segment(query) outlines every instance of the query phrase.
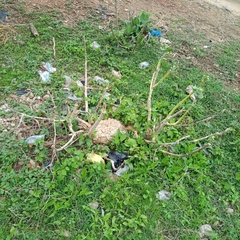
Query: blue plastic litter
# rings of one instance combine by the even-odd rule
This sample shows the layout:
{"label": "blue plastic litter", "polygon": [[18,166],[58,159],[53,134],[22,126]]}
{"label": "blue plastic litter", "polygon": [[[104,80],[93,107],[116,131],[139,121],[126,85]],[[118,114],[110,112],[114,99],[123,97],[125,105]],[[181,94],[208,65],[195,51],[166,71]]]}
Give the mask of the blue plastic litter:
{"label": "blue plastic litter", "polygon": [[0,12],[0,21],[3,21],[1,22],[7,23],[7,20],[6,20],[8,13],[8,11],[4,11]]}
{"label": "blue plastic litter", "polygon": [[150,33],[151,36],[161,37],[162,33],[161,31],[157,30],[151,30]]}

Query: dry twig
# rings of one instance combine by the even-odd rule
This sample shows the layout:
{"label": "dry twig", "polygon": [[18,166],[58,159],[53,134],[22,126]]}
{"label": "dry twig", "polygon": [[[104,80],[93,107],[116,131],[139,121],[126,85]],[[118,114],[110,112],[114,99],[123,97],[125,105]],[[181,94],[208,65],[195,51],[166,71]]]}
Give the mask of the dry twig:
{"label": "dry twig", "polygon": [[162,153],[168,155],[181,158],[183,157],[187,157],[206,148],[212,145],[209,143],[207,143],[207,144],[201,147],[200,147],[193,151],[185,154],[176,154],[162,150],[160,150]]}
{"label": "dry twig", "polygon": [[178,126],[180,127],[193,126],[200,123],[208,121],[220,115],[226,111],[224,108],[222,111],[217,114],[213,115],[209,117],[198,121],[190,124],[178,124],[179,122],[178,120],[177,122],[172,124],[168,124],[168,126]]}
{"label": "dry twig", "polygon": [[55,45],[56,45],[55,42],[55,38],[53,36],[53,55],[55,59],[56,54]]}
{"label": "dry twig", "polygon": [[99,124],[106,112],[106,104],[104,104],[102,111],[96,122],[95,122],[89,130],[87,134],[89,136],[91,136]]}
{"label": "dry twig", "polygon": [[86,41],[85,36],[83,37],[84,41],[84,48],[85,64],[85,89],[84,93],[85,99],[85,110],[87,114],[88,112],[88,105],[87,94],[88,86],[87,71],[87,58],[86,45]]}
{"label": "dry twig", "polygon": [[148,116],[147,120],[148,122],[151,121],[151,100],[153,91],[155,87],[156,87],[162,82],[170,75],[171,71],[170,69],[156,84],[156,81],[159,73],[161,64],[161,60],[160,59],[157,65],[156,70],[153,74],[150,85],[149,94],[147,104],[148,112]]}
{"label": "dry twig", "polygon": [[32,33],[35,37],[39,36],[39,33],[38,33],[36,28],[35,27],[31,22],[29,25],[29,26]]}
{"label": "dry twig", "polygon": [[223,131],[221,132],[216,132],[204,137],[190,141],[191,143],[195,143],[209,138],[215,136],[223,135],[223,134],[228,132],[231,131],[231,128],[228,128]]}

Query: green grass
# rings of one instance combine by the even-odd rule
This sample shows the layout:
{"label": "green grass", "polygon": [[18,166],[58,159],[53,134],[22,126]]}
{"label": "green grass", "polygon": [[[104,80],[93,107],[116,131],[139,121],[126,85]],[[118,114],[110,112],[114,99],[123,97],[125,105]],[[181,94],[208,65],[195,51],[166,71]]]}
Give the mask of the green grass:
{"label": "green grass", "polygon": [[[210,74],[186,61],[175,59],[165,53],[169,51],[152,38],[146,46],[132,51],[119,47],[109,29],[103,30],[98,29],[95,19],[82,21],[72,28],[63,26],[57,13],[47,14],[34,14],[24,15],[33,22],[41,36],[34,38],[26,27],[17,27],[17,36],[0,48],[1,57],[0,61],[1,103],[7,102],[11,107],[20,112],[35,116],[52,117],[53,107],[52,99],[47,99],[38,110],[32,110],[22,103],[5,99],[10,94],[14,94],[17,88],[30,87],[35,96],[43,96],[51,92],[56,105],[56,114],[62,118],[66,118],[66,100],[62,89],[65,74],[76,80],[84,77],[84,51],[83,34],[87,41],[88,75],[92,78],[96,75],[109,79],[114,86],[110,91],[113,98],[108,103],[108,111],[106,116],[113,117],[133,126],[138,132],[138,137],[131,131],[126,134],[118,134],[109,146],[94,145],[91,139],[80,134],[79,140],[65,151],[58,152],[58,158],[52,170],[29,169],[28,165],[31,158],[41,166],[51,160],[51,146],[54,136],[53,125],[39,121],[40,127],[30,119],[25,118],[26,127],[35,127],[27,130],[29,134],[46,134],[46,139],[30,149],[22,139],[17,139],[11,130],[2,132],[0,136],[0,174],[1,178],[0,201],[0,239],[65,239],[70,233],[69,239],[199,239],[198,229],[203,224],[211,224],[213,231],[211,239],[239,239],[239,188],[240,116],[239,112],[240,102],[239,93],[225,87],[224,83],[218,75]],[[155,89],[153,95],[153,118],[158,119],[159,115],[166,116],[173,107],[186,96],[185,89],[189,84],[200,86],[203,80],[204,97],[195,103],[186,119],[188,122],[200,120],[226,109],[226,111],[211,121],[202,123],[193,127],[170,127],[165,129],[158,138],[156,144],[148,144],[144,141],[146,129],[150,126],[146,124],[147,110],[146,104],[150,81],[158,61],[164,55],[161,67],[160,78],[171,68],[173,72],[170,77]],[[229,127],[233,128],[229,134],[213,137],[200,143],[210,142],[212,147],[188,157],[178,158],[165,155],[159,151],[159,143],[175,141],[183,136],[190,134],[192,140],[218,131],[222,131]],[[131,169],[115,183],[108,176],[110,167],[86,163],[86,155],[92,151],[105,156],[109,150],[121,151],[133,156],[127,161]],[[214,47],[212,51],[216,64],[228,70],[227,79],[234,81],[239,45],[234,43]],[[58,70],[51,77],[51,84],[45,85],[41,83],[37,71],[42,61],[50,61]],[[200,145],[187,142],[174,146],[174,153],[182,154],[193,150]],[[68,129],[66,123],[57,123],[57,135],[62,138],[61,147],[67,140]],[[104,89],[98,86],[89,97],[90,108],[96,106]],[[173,193],[169,201],[159,201],[156,197],[157,192],[164,189]],[[174,53],[183,37],[177,33],[169,36],[173,44],[172,49]],[[186,38],[188,51],[199,47],[197,43]],[[110,74],[113,68],[121,72],[123,76],[120,80]],[[143,61],[151,63],[148,69],[139,69],[139,63]],[[100,50],[94,50],[89,45],[96,40],[101,46]],[[0,117],[11,117],[13,113],[0,110]],[[52,45],[54,36],[56,44],[56,58],[53,57]],[[90,202],[99,202],[98,210],[89,207]],[[111,105],[116,103],[120,106],[114,113],[111,109]],[[199,50],[195,56],[201,58],[206,56]],[[226,212],[227,207],[235,209],[232,215]],[[189,99],[183,106],[187,107],[192,104]],[[68,101],[69,107],[73,108],[73,103]],[[80,115],[87,121],[89,116]],[[196,36],[202,41],[202,36]]]}

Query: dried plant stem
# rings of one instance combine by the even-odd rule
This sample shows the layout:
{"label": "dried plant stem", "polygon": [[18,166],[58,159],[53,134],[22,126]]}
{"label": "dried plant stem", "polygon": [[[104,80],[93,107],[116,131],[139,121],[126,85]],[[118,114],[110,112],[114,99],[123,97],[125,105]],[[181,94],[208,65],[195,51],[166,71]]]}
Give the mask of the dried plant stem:
{"label": "dried plant stem", "polygon": [[191,143],[195,143],[209,138],[215,136],[223,135],[223,134],[228,132],[231,131],[231,128],[228,128],[223,131],[221,132],[216,132],[204,137],[200,138],[190,141]]}
{"label": "dried plant stem", "polygon": [[35,27],[31,22],[29,25],[29,26],[32,33],[35,37],[39,36],[39,33],[38,33],[36,28]]}
{"label": "dried plant stem", "polygon": [[56,46],[55,42],[55,38],[53,36],[53,55],[55,59],[56,53],[55,46]]}
{"label": "dried plant stem", "polygon": [[167,125],[168,121],[177,116],[181,114],[184,110],[184,108],[180,110],[179,111],[172,115],[168,115],[164,120],[160,121],[158,127],[157,127],[154,135],[152,139],[152,143],[153,142],[157,139],[156,138],[164,127]]}
{"label": "dried plant stem", "polygon": [[222,111],[217,114],[213,115],[209,117],[193,123],[189,124],[179,124],[178,125],[179,121],[175,123],[171,124],[168,124],[168,126],[178,126],[180,127],[193,126],[202,122],[205,122],[210,120],[220,115],[225,112],[225,109],[222,110]]}
{"label": "dried plant stem", "polygon": [[33,116],[20,112],[13,109],[10,109],[10,110],[19,114],[25,117],[36,119],[43,120],[52,121],[59,122],[63,122],[66,120],[62,119],[57,119],[49,118],[41,117]]}
{"label": "dried plant stem", "polygon": [[89,136],[91,136],[99,124],[106,112],[106,104],[104,104],[102,111],[96,122],[95,122],[89,130],[87,134]]}
{"label": "dried plant stem", "polygon": [[190,135],[186,136],[185,136],[181,138],[174,142],[164,143],[158,144],[161,146],[168,147],[166,146],[171,146],[175,145],[180,144],[180,142],[190,137]]}
{"label": "dried plant stem", "polygon": [[65,149],[73,143],[73,139],[76,137],[76,133],[72,135],[72,136],[67,143],[58,149],[55,150],[57,151],[63,151],[61,150]]}
{"label": "dried plant stem", "polygon": [[193,151],[185,154],[176,154],[162,150],[160,150],[162,153],[168,155],[181,158],[183,157],[187,157],[206,148],[212,145],[209,143],[207,143],[207,144],[201,147],[200,147]]}
{"label": "dried plant stem", "polygon": [[119,45],[120,47],[125,48],[121,43],[115,34],[113,29],[112,22],[111,20],[110,25],[111,31],[115,39]]}
{"label": "dried plant stem", "polygon": [[115,9],[116,21],[117,27],[118,25],[118,0],[115,0]]}
{"label": "dried plant stem", "polygon": [[85,64],[85,89],[84,93],[85,99],[85,112],[88,113],[88,104],[87,95],[88,85],[87,70],[87,56],[86,45],[86,41],[85,36],[83,37],[84,41],[84,48]]}
{"label": "dried plant stem", "polygon": [[170,75],[171,71],[170,69],[160,80],[158,80],[160,81],[156,83],[157,78],[159,73],[161,64],[161,60],[159,60],[157,65],[156,70],[153,74],[150,85],[149,93],[148,97],[147,106],[148,112],[148,116],[147,120],[148,122],[151,121],[151,110],[152,112],[151,104],[152,94],[155,87],[156,87],[162,82]]}

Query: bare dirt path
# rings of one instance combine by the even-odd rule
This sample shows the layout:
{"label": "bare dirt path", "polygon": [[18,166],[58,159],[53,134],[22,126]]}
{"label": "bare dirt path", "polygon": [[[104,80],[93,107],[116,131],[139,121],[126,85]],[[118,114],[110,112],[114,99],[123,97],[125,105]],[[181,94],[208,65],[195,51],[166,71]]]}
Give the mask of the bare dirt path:
{"label": "bare dirt path", "polygon": [[229,11],[238,16],[240,16],[240,1],[238,0],[205,0],[208,2],[219,7],[219,8],[223,8],[228,11]]}

